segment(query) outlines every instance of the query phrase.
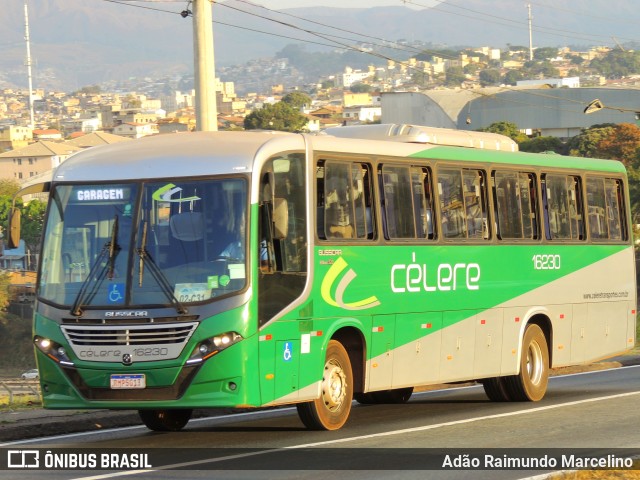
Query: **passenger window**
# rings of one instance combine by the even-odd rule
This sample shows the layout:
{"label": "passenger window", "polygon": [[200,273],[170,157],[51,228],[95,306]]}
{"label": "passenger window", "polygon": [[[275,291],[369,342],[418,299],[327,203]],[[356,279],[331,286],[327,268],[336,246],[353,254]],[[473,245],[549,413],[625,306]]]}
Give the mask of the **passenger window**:
{"label": "passenger window", "polygon": [[319,238],[326,239],[360,239],[373,238],[373,220],[371,206],[370,169],[366,164],[328,161],[324,162],[320,161],[317,168],[317,175],[318,220],[317,225]]}
{"label": "passenger window", "polygon": [[522,172],[504,172],[496,171],[494,175],[494,195],[496,207],[497,233],[500,239],[538,239],[535,178],[534,174]]}
{"label": "passenger window", "polygon": [[618,241],[627,240],[627,236],[624,219],[625,219],[622,183],[619,179],[597,178],[587,178],[586,184],[587,190],[587,200],[589,227],[590,235],[592,240],[601,241],[605,241],[609,240]]}
{"label": "passenger window", "polygon": [[442,234],[446,238],[489,239],[486,202],[486,183],[484,173],[479,170],[457,169],[443,169],[438,172],[438,192],[440,200]]}
{"label": "passenger window", "polygon": [[404,239],[416,237],[416,230],[413,201],[411,175],[409,167],[391,166],[386,165],[382,167],[382,176],[384,196],[383,201],[384,213],[386,220],[386,237],[390,239]]}
{"label": "passenger window", "polygon": [[542,182],[543,192],[543,202],[545,206],[545,226],[547,239],[554,240],[585,240],[580,178],[575,176],[555,175],[545,175]]}

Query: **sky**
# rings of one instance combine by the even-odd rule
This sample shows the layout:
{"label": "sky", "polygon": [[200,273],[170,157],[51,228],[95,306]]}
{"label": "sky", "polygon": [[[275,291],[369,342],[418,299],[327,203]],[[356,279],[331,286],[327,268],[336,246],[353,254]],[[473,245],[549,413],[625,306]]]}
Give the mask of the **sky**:
{"label": "sky", "polygon": [[[312,7],[325,6],[339,8],[367,8],[383,6],[401,6],[405,3],[401,0],[313,0],[252,0],[256,3],[277,10],[287,8]],[[429,6],[440,2],[436,0],[416,0],[416,3]],[[410,8],[417,8],[407,4],[404,5]]]}

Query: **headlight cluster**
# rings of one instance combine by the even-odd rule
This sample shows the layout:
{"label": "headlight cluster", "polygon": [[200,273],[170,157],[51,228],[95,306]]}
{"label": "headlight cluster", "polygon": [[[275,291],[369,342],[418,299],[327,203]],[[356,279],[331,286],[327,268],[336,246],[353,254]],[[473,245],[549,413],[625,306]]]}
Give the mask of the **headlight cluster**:
{"label": "headlight cluster", "polygon": [[230,346],[242,340],[242,336],[235,332],[228,332],[203,340],[197,345],[186,363],[189,364],[194,364],[202,362]]}
{"label": "headlight cluster", "polygon": [[67,355],[64,347],[57,343],[47,338],[35,336],[33,340],[36,347],[42,352],[57,363],[67,366],[73,366],[74,364]]}

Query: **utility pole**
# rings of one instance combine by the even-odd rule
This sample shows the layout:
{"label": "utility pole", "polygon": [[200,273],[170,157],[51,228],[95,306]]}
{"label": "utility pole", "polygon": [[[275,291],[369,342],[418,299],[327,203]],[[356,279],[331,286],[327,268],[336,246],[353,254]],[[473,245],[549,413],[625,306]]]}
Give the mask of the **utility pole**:
{"label": "utility pole", "polygon": [[24,5],[25,27],[25,37],[27,53],[26,63],[28,75],[29,101],[30,122],[28,126],[33,129],[35,125],[34,120],[33,92],[32,77],[32,65],[30,47],[30,36],[29,32],[28,11],[27,0],[25,0]]}
{"label": "utility pole", "polygon": [[527,4],[528,12],[528,17],[529,39],[529,61],[533,60],[533,53],[532,32],[532,17],[531,4]]}
{"label": "utility pole", "polygon": [[217,107],[215,87],[215,73],[212,16],[212,0],[193,0],[194,62],[195,90],[196,131],[217,131]]}

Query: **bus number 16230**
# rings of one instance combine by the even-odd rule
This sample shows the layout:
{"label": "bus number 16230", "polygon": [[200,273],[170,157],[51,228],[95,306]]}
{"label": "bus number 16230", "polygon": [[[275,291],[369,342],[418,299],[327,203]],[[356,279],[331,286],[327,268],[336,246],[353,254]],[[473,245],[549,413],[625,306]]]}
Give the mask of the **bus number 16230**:
{"label": "bus number 16230", "polygon": [[557,254],[536,254],[532,258],[534,269],[539,270],[557,270],[561,268],[561,256]]}

